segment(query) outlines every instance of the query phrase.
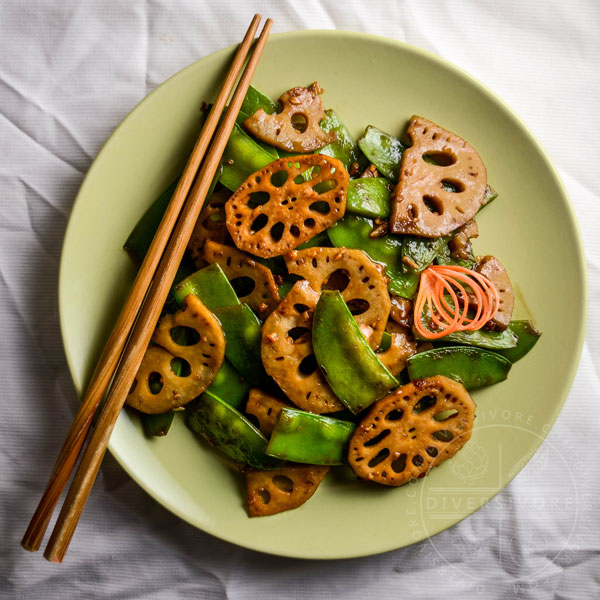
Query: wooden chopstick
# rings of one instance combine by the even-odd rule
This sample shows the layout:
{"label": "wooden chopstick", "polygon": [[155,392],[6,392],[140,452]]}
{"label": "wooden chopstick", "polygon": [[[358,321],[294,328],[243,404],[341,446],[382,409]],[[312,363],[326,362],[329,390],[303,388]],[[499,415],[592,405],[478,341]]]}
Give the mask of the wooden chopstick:
{"label": "wooden chopstick", "polygon": [[231,64],[222,87],[207,118],[168,207],[136,277],[131,290],[98,362],[85,396],[59,453],[46,487],[21,543],[26,550],[37,551],[40,547],[46,529],[55,507],[68,481],[92,423],[93,417],[101,400],[105,394],[123,351],[124,347],[174,227],[225,106],[241,70],[261,20],[260,15],[255,15]]}
{"label": "wooden chopstick", "polygon": [[116,420],[123,406],[151,337],[177,270],[226,145],[272,26],[272,21],[268,19],[255,46],[226,113],[218,128],[208,153],[160,262],[155,276],[118,368],[110,391],[90,441],[73,480],[44,555],[50,562],[62,562],[96,477]]}

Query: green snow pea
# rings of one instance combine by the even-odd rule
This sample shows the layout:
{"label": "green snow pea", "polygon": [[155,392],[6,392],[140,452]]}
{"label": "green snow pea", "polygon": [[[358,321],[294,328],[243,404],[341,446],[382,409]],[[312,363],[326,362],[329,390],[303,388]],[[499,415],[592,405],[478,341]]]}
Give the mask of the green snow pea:
{"label": "green snow pea", "polygon": [[479,210],[488,205],[498,197],[498,194],[495,189],[488,185],[487,184],[483,199],[481,203],[481,207]]}
{"label": "green snow pea", "polygon": [[425,238],[414,236],[403,236],[402,252],[403,262],[409,265],[414,270],[421,271],[428,267],[442,250],[445,245],[447,248],[448,237],[430,238]]}
{"label": "green snow pea", "polygon": [[174,411],[172,410],[168,412],[160,414],[149,414],[141,413],[140,416],[143,428],[146,435],[152,437],[161,437],[166,436],[170,428],[174,418]]}
{"label": "green snow pea", "polygon": [[[502,331],[489,331],[480,329],[472,331],[457,331],[435,340],[435,344],[445,345],[446,343],[475,346],[486,349],[494,350],[509,349],[514,348],[517,344],[517,336],[509,329]],[[425,341],[430,341],[415,331],[415,339]]]}
{"label": "green snow pea", "polygon": [[268,455],[285,460],[302,463],[324,465],[338,465],[345,463],[346,447],[348,441],[356,427],[354,423],[290,408],[284,408],[279,416],[272,434],[266,451]]}
{"label": "green snow pea", "polygon": [[278,158],[263,148],[242,129],[239,124],[235,123],[222,157],[222,172],[219,181],[233,192],[252,174]]}
{"label": "green snow pea", "polygon": [[173,294],[180,305],[182,304],[186,296],[190,294],[194,294],[206,305],[209,310],[234,305],[239,305],[240,302],[232,286],[219,265],[215,263],[197,271],[176,285],[173,289]]}
{"label": "green snow pea", "polygon": [[516,320],[511,321],[506,331],[512,332],[518,338],[515,347],[506,349],[497,350],[498,353],[509,360],[514,363],[524,357],[533,347],[537,342],[541,334],[534,326],[532,322],[528,320]]}
{"label": "green snow pea", "polygon": [[408,147],[397,138],[373,126],[368,126],[365,131],[363,137],[358,140],[358,145],[364,154],[369,160],[387,178],[394,182],[398,181],[398,174],[403,152]]}
{"label": "green snow pea", "polygon": [[334,393],[346,407],[356,414],[381,397],[391,389],[398,386],[398,381],[381,362],[364,337],[341,295],[338,291],[324,290],[321,294],[314,313],[312,332],[313,349],[317,362]]}
{"label": "green snow pea", "polygon": [[139,261],[141,262],[150,246],[159,225],[178,183],[178,178],[164,190],[149,207],[137,223],[129,235],[123,247]]}
{"label": "green snow pea", "polygon": [[448,245],[449,240],[446,236],[445,240],[435,258],[435,263],[439,265],[445,265],[458,266],[469,269],[474,269],[477,262],[471,247],[469,250],[469,259],[454,258],[451,254],[451,251]]}
{"label": "green snow pea", "polygon": [[334,246],[352,248],[363,250],[373,261],[380,263],[385,267],[386,274],[390,280],[388,286],[389,290],[395,294],[408,299],[412,299],[417,289],[419,281],[419,273],[406,269],[401,263],[402,237],[390,234],[377,238],[368,237],[374,226],[373,221],[365,217],[361,217],[356,215],[346,214],[343,218],[327,229],[327,233]]}
{"label": "green snow pea", "polygon": [[201,435],[235,461],[259,469],[271,469],[281,467],[281,461],[266,455],[267,440],[253,424],[234,408],[218,397],[209,392],[205,392],[201,397],[193,401],[186,410],[186,423],[195,432]]}
{"label": "green snow pea", "polygon": [[247,92],[241,107],[241,112],[242,112],[249,116],[253,114],[262,107],[266,113],[271,114],[279,111],[279,105],[254,87],[250,85]]}
{"label": "green snow pea", "polygon": [[407,361],[408,374],[411,380],[419,379],[435,375],[444,375],[461,383],[467,390],[495,384],[506,379],[512,364],[509,360],[493,352],[470,346],[453,346],[432,349],[412,356]]}
{"label": "green snow pea", "polygon": [[215,308],[213,312],[220,322],[224,331],[226,342],[225,354],[236,370],[252,385],[259,385],[266,376],[261,358],[261,322],[247,304],[238,304],[234,306],[227,306],[220,308]]}
{"label": "green snow pea", "polygon": [[225,358],[222,365],[215,378],[206,391],[218,397],[231,406],[239,410],[244,406],[247,399],[250,387],[243,377],[238,373],[229,360]]}
{"label": "green snow pea", "polygon": [[390,181],[384,178],[377,178],[365,177],[349,181],[347,196],[347,210],[358,215],[371,218],[388,218],[390,210]]}
{"label": "green snow pea", "polygon": [[320,127],[326,132],[334,131],[337,136],[337,140],[316,151],[316,153],[330,156],[339,160],[343,163],[347,170],[350,170],[353,163],[359,163],[364,162],[359,149],[352,135],[335,111],[331,110],[325,110],[326,118],[320,122]]}

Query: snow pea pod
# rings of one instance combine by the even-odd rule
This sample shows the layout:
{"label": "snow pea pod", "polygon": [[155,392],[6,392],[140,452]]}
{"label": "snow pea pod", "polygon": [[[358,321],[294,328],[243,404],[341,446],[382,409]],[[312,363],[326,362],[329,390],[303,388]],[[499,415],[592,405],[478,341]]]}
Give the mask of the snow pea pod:
{"label": "snow pea pod", "polygon": [[[517,336],[509,329],[502,331],[489,331],[481,329],[472,331],[457,331],[436,340],[436,344],[444,345],[445,343],[475,346],[486,349],[494,350],[509,349],[514,348],[517,344]],[[416,340],[430,341],[418,334],[418,332],[414,331]]]}
{"label": "snow pea pod", "polygon": [[397,138],[373,126],[368,126],[365,131],[363,137],[358,140],[358,145],[370,162],[375,165],[380,172],[387,178],[394,182],[398,180],[399,169],[403,153],[407,146]]}
{"label": "snow pea pod", "polygon": [[234,306],[227,306],[213,309],[213,313],[219,320],[222,326],[226,341],[225,355],[239,373],[252,385],[259,385],[266,377],[261,358],[261,322],[247,304],[238,304]]}
{"label": "snow pea pod", "polygon": [[503,333],[510,332],[517,337],[516,347],[497,350],[498,353],[509,360],[514,363],[524,357],[533,347],[537,342],[541,334],[534,326],[532,322],[528,320],[516,320],[509,323],[507,330]]}
{"label": "snow pea pod", "polygon": [[239,410],[244,406],[247,399],[250,387],[243,377],[236,370],[228,359],[226,358],[212,383],[206,391],[218,397],[231,406]]}
{"label": "snow pea pod", "polygon": [[403,236],[402,253],[403,263],[407,265],[414,270],[421,271],[429,266],[447,244],[449,240],[447,236],[436,238],[425,238],[414,236]]}
{"label": "snow pea pod", "polygon": [[320,122],[320,127],[326,132],[334,131],[337,136],[337,140],[316,151],[317,154],[322,154],[336,158],[342,162],[348,171],[354,163],[360,163],[365,161],[352,135],[335,111],[330,109],[325,111],[327,117]]}
{"label": "snow pea pod", "polygon": [[149,247],[178,183],[178,178],[166,188],[154,201],[139,220],[129,235],[123,247],[141,263]]}
{"label": "snow pea pod", "polygon": [[441,247],[435,257],[435,263],[439,265],[445,265],[458,266],[469,269],[474,269],[477,262],[471,247],[468,251],[469,255],[468,259],[455,258],[451,255],[451,251],[448,245],[449,238],[445,237],[446,242]]}
{"label": "snow pea pod", "polygon": [[266,113],[271,114],[279,111],[279,107],[277,103],[272,100],[257,89],[250,85],[247,92],[241,107],[241,112],[242,112],[249,116],[253,114],[262,107]]}
{"label": "snow pea pod", "polygon": [[219,181],[233,192],[252,174],[275,160],[279,156],[271,153],[262,147],[243,130],[238,123],[235,123],[222,157],[222,171]]}
{"label": "snow pea pod", "polygon": [[200,398],[194,401],[186,410],[186,423],[195,432],[201,435],[235,461],[259,469],[273,469],[281,466],[281,461],[266,455],[267,440],[256,427],[234,408],[218,397],[209,392],[205,392]]}
{"label": "snow pea pod", "polygon": [[197,271],[176,285],[173,289],[173,293],[180,306],[187,295],[194,294],[211,310],[218,308],[234,305],[239,305],[240,302],[232,286],[219,265],[215,263]]}
{"label": "snow pea pod", "polygon": [[141,413],[140,416],[143,428],[146,435],[152,437],[161,437],[166,436],[172,424],[174,417],[174,411],[168,411],[170,412],[159,414],[149,414]]}
{"label": "snow pea pod", "polygon": [[402,242],[402,237],[389,234],[375,239],[369,236],[374,226],[373,221],[365,217],[347,214],[327,230],[328,235],[334,246],[352,248],[363,250],[372,260],[381,264],[385,267],[386,274],[389,279],[388,288],[392,293],[411,300],[416,292],[419,281],[419,274],[403,267],[401,262]]}
{"label": "snow pea pod", "polygon": [[312,332],[313,348],[317,363],[335,394],[347,408],[356,414],[381,397],[391,389],[398,386],[398,381],[381,362],[362,334],[355,320],[343,299],[339,291],[324,290],[321,294],[314,313]]}
{"label": "snow pea pod", "polygon": [[388,218],[390,209],[390,181],[384,178],[376,178],[366,177],[352,180],[349,183],[347,195],[347,210],[358,215],[371,218]]}
{"label": "snow pea pod", "polygon": [[346,447],[348,441],[357,426],[353,423],[291,408],[284,408],[279,416],[272,434],[266,451],[268,455],[289,461],[320,465],[338,465],[345,463]]}
{"label": "snow pea pod", "polygon": [[470,346],[455,346],[449,347],[436,348],[414,355],[407,360],[408,373],[411,380],[419,379],[436,375],[444,375],[461,383],[467,389],[472,389],[492,385],[506,379],[512,364],[509,360],[493,352]]}

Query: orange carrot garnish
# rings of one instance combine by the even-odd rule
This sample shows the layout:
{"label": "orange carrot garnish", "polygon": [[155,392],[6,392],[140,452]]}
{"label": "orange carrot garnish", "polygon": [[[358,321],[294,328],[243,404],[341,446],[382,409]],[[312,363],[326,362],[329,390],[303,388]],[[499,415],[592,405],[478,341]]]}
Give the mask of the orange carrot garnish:
{"label": "orange carrot garnish", "polygon": [[[495,315],[499,307],[499,297],[496,288],[488,278],[477,272],[460,266],[435,265],[427,268],[421,273],[419,290],[414,308],[414,327],[426,339],[438,339],[456,331],[468,331],[480,329],[484,325]],[[476,308],[474,317],[468,317],[469,305],[469,292],[474,296]],[[431,331],[424,326],[422,321],[424,309],[429,313]]]}

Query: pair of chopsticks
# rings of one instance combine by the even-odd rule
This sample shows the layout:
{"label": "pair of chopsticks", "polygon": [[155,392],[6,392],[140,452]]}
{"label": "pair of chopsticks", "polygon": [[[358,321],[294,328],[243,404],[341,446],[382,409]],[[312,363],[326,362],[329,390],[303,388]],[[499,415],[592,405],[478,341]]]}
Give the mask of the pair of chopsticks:
{"label": "pair of chopsticks", "polygon": [[62,562],[96,478],[113,429],[148,346],[173,280],[199,215],[272,26],[272,19],[267,19],[241,77],[224,117],[219,121],[253,42],[262,17],[257,14],[253,19],[227,73],[224,83],[207,118],[180,180],[135,280],[129,295],[99,360],[84,398],[61,449],[43,495],[22,540],[22,546],[31,552],[39,549],[53,512],[74,468],[101,400],[109,393],[70,487],[44,554],[50,562]]}

